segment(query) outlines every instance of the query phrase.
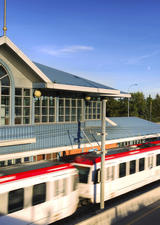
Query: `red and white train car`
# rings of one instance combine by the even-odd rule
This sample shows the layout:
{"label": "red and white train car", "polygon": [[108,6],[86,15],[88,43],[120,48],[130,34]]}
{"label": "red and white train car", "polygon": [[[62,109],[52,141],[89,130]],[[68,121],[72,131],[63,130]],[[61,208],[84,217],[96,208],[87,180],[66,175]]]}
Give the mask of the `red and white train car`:
{"label": "red and white train car", "polygon": [[[106,155],[105,160],[105,194],[104,198],[107,200],[112,198],[123,194],[141,187],[155,181],[160,179],[160,143],[158,140],[157,142],[131,146],[127,148],[119,148],[111,151]],[[94,203],[100,203],[100,173],[101,159],[100,154],[92,153],[88,153],[77,157],[74,160],[74,165],[79,171],[79,194],[82,199],[86,199]]]}
{"label": "red and white train car", "polygon": [[78,204],[79,199],[78,194],[78,172],[76,168],[70,164],[63,163],[48,162],[27,163],[29,164],[7,167],[9,168],[0,169],[0,224],[8,224],[6,225],[15,224],[48,224],[68,216],[72,214],[76,211]]}

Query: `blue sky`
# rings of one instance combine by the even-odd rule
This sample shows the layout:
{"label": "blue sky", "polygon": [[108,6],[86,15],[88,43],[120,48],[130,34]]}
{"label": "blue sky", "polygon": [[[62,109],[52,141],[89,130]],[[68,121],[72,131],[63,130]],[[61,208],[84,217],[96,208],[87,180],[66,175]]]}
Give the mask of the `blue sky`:
{"label": "blue sky", "polygon": [[[143,91],[147,97],[150,93],[153,97],[156,93],[160,93],[160,0],[63,0],[7,0],[7,35],[31,60],[68,72],[99,82],[124,91]],[[3,0],[0,0],[0,35],[2,35],[2,22]]]}

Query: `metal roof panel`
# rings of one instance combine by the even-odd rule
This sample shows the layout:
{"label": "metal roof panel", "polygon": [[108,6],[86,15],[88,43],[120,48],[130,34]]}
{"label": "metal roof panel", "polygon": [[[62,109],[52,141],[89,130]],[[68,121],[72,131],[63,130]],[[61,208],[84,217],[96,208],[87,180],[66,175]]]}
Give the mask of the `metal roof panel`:
{"label": "metal roof panel", "polygon": [[101,84],[95,82],[78,76],[62,71],[46,66],[35,62],[34,63],[49,79],[54,83],[68,85],[81,86],[85,87],[98,88],[114,90],[118,90],[111,87]]}

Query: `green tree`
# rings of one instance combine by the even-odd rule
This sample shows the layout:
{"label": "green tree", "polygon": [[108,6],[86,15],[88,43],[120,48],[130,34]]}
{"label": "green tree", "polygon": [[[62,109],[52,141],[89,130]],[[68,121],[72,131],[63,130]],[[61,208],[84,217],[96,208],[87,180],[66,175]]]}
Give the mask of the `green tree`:
{"label": "green tree", "polygon": [[117,105],[119,105],[119,109],[118,112],[119,116],[122,116],[120,117],[125,116],[125,118],[128,114],[128,98],[123,98],[125,99],[118,99],[119,104]]}
{"label": "green tree", "polygon": [[[134,116],[149,120],[156,122],[160,122],[160,95],[157,94],[155,98],[153,100],[152,97],[149,95],[150,96],[145,99],[144,94],[141,92],[137,92],[135,93],[131,93],[131,97],[129,101],[129,114],[130,116]],[[115,117],[117,116],[119,117],[126,116],[124,117],[128,116],[128,98],[119,98],[121,99],[108,98],[107,106],[106,111],[107,112],[106,115],[110,117]]]}
{"label": "green tree", "polygon": [[141,118],[145,118],[146,107],[146,103],[144,95],[142,92],[135,92],[137,93],[133,93],[131,94],[130,105],[130,116],[136,116]]}
{"label": "green tree", "polygon": [[159,94],[157,94],[155,99],[153,100],[152,105],[152,120],[156,122],[159,122],[160,120],[160,98]]}
{"label": "green tree", "polygon": [[118,102],[116,99],[112,98],[108,98],[108,100],[106,106],[106,115],[109,117],[114,117],[119,116],[119,112],[118,111],[119,107]]}
{"label": "green tree", "polygon": [[151,95],[148,95],[150,96],[146,98],[146,106],[145,119],[150,120],[151,122],[152,118],[152,106],[153,98],[152,100]]}

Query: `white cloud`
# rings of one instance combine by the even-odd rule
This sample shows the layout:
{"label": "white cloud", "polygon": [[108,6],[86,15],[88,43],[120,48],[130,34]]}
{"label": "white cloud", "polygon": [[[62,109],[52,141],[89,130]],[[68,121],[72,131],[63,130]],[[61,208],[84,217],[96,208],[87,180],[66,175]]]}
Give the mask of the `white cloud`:
{"label": "white cloud", "polygon": [[131,58],[126,60],[126,64],[129,64],[131,65],[134,64],[132,65],[140,63],[142,61],[151,57],[159,54],[160,52],[159,50],[155,50],[157,51],[153,51],[152,53],[144,55]]}
{"label": "white cloud", "polygon": [[49,55],[58,56],[62,55],[71,54],[84,51],[90,51],[94,50],[94,48],[90,46],[76,45],[72,45],[74,46],[69,46],[62,48],[41,47],[40,46],[39,51],[40,51]]}

